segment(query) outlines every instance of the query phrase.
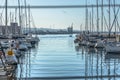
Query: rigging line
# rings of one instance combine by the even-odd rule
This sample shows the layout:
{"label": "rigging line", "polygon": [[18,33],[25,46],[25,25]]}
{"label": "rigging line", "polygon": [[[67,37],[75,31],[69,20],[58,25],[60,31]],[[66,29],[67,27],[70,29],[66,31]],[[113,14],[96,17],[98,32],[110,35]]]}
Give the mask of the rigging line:
{"label": "rigging line", "polygon": [[106,19],[104,15],[103,14],[105,22],[105,23],[107,27],[108,31],[109,29],[109,27],[108,27]]}
{"label": "rigging line", "polygon": [[111,28],[110,26],[110,31],[111,31],[115,22],[120,9],[120,5],[119,7],[116,14],[115,13],[115,18],[114,18]]}
{"label": "rigging line", "polygon": [[37,31],[34,19],[31,11],[30,10],[31,15],[32,25],[35,29],[34,29],[37,34]]}
{"label": "rigging line", "polygon": [[1,20],[1,23],[2,25],[4,20],[3,17],[4,8],[3,8],[0,16]]}
{"label": "rigging line", "polygon": [[[117,14],[115,8],[115,3],[113,8],[112,6],[112,9],[114,13],[114,19],[116,15]],[[117,20],[118,19],[116,19],[114,24],[117,25],[115,24]],[[114,21],[114,20],[113,19],[113,21]],[[116,27],[115,26],[115,28],[116,28]]]}
{"label": "rigging line", "polygon": [[[113,10],[114,13],[114,17],[116,12],[116,7],[115,6],[116,2],[117,1],[113,0],[114,8],[114,12]],[[116,31],[116,21],[115,23],[115,33]]]}
{"label": "rigging line", "polygon": [[120,32],[120,26],[118,21],[118,17],[116,20],[117,21],[117,25],[119,29]]}
{"label": "rigging line", "polygon": [[[107,0],[109,4],[109,8],[111,8],[110,6],[113,3],[110,0]],[[113,8],[113,12],[114,12],[115,4],[113,4],[114,6],[112,7]],[[111,9],[109,11],[109,14]],[[111,28],[110,26],[112,25],[110,24],[110,26],[109,26]],[[108,19],[111,20],[111,19]],[[111,23],[111,21],[110,22]],[[114,7],[114,8],[113,7]],[[110,16],[110,15],[109,15]]]}

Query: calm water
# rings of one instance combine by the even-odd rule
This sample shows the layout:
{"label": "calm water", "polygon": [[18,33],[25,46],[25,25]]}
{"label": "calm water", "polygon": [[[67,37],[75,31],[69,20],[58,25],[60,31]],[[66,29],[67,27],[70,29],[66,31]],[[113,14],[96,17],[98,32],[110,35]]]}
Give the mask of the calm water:
{"label": "calm water", "polygon": [[[82,78],[82,80],[86,79],[87,80],[119,80],[120,77],[113,77],[115,76],[119,76],[120,74],[120,55],[116,54],[106,54],[104,50],[100,49],[91,49],[84,46],[77,46],[74,42],[75,37],[69,37],[69,35],[41,35],[39,36],[41,41],[38,43],[37,47],[27,52],[22,52],[26,55],[24,55],[21,60],[20,58],[21,64],[18,65],[18,70],[16,76],[19,78],[51,78],[59,77],[68,79],[73,78]],[[85,78],[85,77],[89,77],[90,78]],[[100,77],[103,76],[102,78]],[[110,77],[107,77],[108,76]]]}

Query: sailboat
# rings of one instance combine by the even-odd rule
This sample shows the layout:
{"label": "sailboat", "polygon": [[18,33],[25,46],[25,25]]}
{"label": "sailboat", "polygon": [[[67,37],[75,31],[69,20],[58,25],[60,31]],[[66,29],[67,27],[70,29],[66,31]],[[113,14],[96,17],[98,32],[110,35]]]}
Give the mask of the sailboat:
{"label": "sailboat", "polygon": [[[29,16],[28,15],[29,20],[29,33],[27,37],[26,35],[26,39],[29,43],[33,44],[31,45],[33,46],[41,40],[39,38],[36,33],[35,36],[33,36],[30,29],[31,27],[31,22],[30,24],[31,20],[31,15],[33,14],[30,14],[30,5],[28,10]],[[33,16],[32,15],[32,20],[33,20]],[[35,21],[33,21],[33,22],[34,22]],[[34,26],[35,28],[35,25]]]}
{"label": "sailboat", "polygon": [[104,46],[107,53],[120,53],[120,46],[119,45],[120,43],[112,42],[108,42],[104,44],[106,45]]}
{"label": "sailboat", "polygon": [[[105,44],[104,45],[105,49],[107,53],[120,53],[120,45],[119,47],[120,42],[117,42],[116,39],[116,35],[112,35],[115,37],[115,41],[111,40],[113,41],[110,41],[111,37],[111,33],[113,26],[116,21],[118,13],[119,13],[119,8],[115,14],[114,19],[112,25],[110,23],[110,11],[109,14],[109,29],[110,27],[109,31],[109,35],[108,33],[109,38]],[[110,5],[110,1],[109,0],[109,5]],[[110,6],[109,7],[109,12],[110,10]]]}
{"label": "sailboat", "polygon": [[[9,50],[7,50],[4,52],[4,49],[2,48],[2,45],[0,45],[0,76],[1,76],[1,79],[6,80],[9,79],[9,77],[12,77],[14,75],[13,72],[15,69],[17,64],[17,59],[16,59],[16,56],[14,55],[13,50],[10,49]],[[5,0],[5,28],[6,28],[6,30],[5,30],[5,34],[3,35],[8,36],[7,28],[9,27],[7,26],[7,0]],[[3,64],[1,65],[1,64]],[[13,66],[15,66],[13,67]],[[8,77],[8,76],[10,76]],[[5,77],[3,78],[3,77]],[[9,38],[9,37],[8,37]],[[14,65],[13,65],[14,64]]]}

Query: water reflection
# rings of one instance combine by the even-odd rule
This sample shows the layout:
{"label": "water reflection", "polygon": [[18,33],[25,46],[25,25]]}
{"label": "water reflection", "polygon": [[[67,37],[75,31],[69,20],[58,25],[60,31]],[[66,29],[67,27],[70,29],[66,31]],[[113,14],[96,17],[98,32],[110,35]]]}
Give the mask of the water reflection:
{"label": "water reflection", "polygon": [[77,52],[79,52],[80,48],[80,46],[75,46],[76,53]]}
{"label": "water reflection", "polygon": [[20,78],[31,78],[35,77],[40,78],[62,78],[64,79],[65,78],[69,80],[72,79],[72,80],[80,78],[83,78],[80,80],[117,80],[119,77],[120,71],[119,67],[120,67],[119,61],[120,63],[120,56],[118,53],[117,55],[113,54],[106,54],[104,50],[105,49],[101,49],[89,48],[86,46],[77,46],[73,43],[74,41],[74,37],[72,37],[72,38],[66,35],[64,36],[63,34],[61,38],[60,35],[56,37],[56,35],[51,35],[50,37],[48,36],[42,36],[40,42],[36,48],[32,49],[24,54],[25,54],[20,60],[21,64],[18,65],[18,72],[17,77]]}
{"label": "water reflection", "polygon": [[106,53],[105,55],[105,59],[108,60],[120,60],[120,54],[119,53],[115,54],[117,53]]}
{"label": "water reflection", "polygon": [[[81,47],[79,46],[76,47],[75,45],[75,49],[77,53],[82,50],[79,50],[82,49],[87,52],[85,52],[85,55],[83,51],[85,59],[85,65],[83,66],[85,66],[84,70],[85,68],[85,73],[84,73],[86,78],[84,79],[89,80],[95,79],[98,80],[104,80],[102,79],[109,80],[119,80],[120,68],[119,70],[120,64],[119,65],[120,61],[120,54],[110,54],[105,52],[104,49],[102,49],[88,48],[84,46]],[[87,49],[84,50],[84,48],[85,48]],[[82,53],[81,56],[83,56]]]}

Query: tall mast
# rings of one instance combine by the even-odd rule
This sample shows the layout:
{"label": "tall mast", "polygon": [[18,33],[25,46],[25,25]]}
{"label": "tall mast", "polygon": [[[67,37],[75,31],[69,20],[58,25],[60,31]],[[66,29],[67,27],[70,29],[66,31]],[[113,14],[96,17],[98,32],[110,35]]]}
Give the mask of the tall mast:
{"label": "tall mast", "polygon": [[28,16],[29,20],[28,18],[29,22],[29,33],[31,33],[31,28],[30,30],[31,27],[31,23],[30,25],[31,20],[30,16],[31,18],[30,14],[31,16],[30,11],[30,6],[29,4],[28,12]]}
{"label": "tall mast", "polygon": [[92,32],[91,29],[92,31],[91,24],[91,19],[92,21],[91,16],[91,11],[90,14],[90,20],[89,18],[90,22],[90,32]]}
{"label": "tall mast", "polygon": [[5,35],[7,35],[7,4],[8,4],[7,0],[5,0]]}
{"label": "tall mast", "polygon": [[103,9],[103,0],[102,0],[102,4],[101,11],[101,29],[103,33],[103,27],[104,29],[103,22],[103,14],[104,16]]}
{"label": "tall mast", "polygon": [[[116,10],[115,6],[116,2],[117,1],[113,0],[114,2],[114,16],[115,18]],[[117,19],[115,22],[115,34],[116,32],[116,23]]]}
{"label": "tall mast", "polygon": [[93,33],[94,24],[93,20],[94,16],[94,14],[93,10],[94,12],[93,7],[92,5],[92,31]]}
{"label": "tall mast", "polygon": [[[86,19],[87,16],[86,12],[87,14],[87,5],[86,3],[85,15],[85,31],[86,29],[87,24],[86,26],[86,21],[87,17]],[[87,0],[86,1],[87,3]]]}
{"label": "tall mast", "polygon": [[110,38],[111,29],[110,31],[111,25],[111,17],[110,16],[111,15],[110,11],[111,13],[110,9],[111,11],[110,4],[110,0],[109,0],[109,36]]}
{"label": "tall mast", "polygon": [[98,0],[96,0],[97,4],[97,33],[99,33],[99,11],[98,8],[99,10],[98,5]]}
{"label": "tall mast", "polygon": [[21,15],[20,4],[20,0],[18,0],[19,12],[19,23],[20,29],[19,36],[21,33]]}
{"label": "tall mast", "polygon": [[26,29],[25,29],[27,32],[27,15],[26,4],[26,0],[24,0],[25,8],[25,23],[26,21],[25,26]]}
{"label": "tall mast", "polygon": [[87,4],[87,0],[86,1],[86,14],[85,25],[85,30],[88,31],[88,11]]}
{"label": "tall mast", "polygon": [[15,8],[15,24],[17,21],[17,8]]}

